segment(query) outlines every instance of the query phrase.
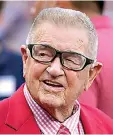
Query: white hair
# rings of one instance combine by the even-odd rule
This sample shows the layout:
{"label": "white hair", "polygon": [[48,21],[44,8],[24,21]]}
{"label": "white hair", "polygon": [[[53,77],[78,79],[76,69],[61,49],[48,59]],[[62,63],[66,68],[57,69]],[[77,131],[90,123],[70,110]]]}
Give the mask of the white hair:
{"label": "white hair", "polygon": [[49,23],[53,23],[57,25],[63,24],[65,26],[73,26],[77,28],[82,28],[80,29],[85,28],[87,30],[88,36],[88,46],[86,52],[86,56],[87,54],[90,58],[95,59],[96,59],[97,53],[98,43],[98,39],[96,31],[94,27],[94,26],[90,20],[88,16],[85,16],[87,15],[79,11],[69,9],[65,9],[56,7],[57,8],[50,8],[44,9],[38,14],[33,23],[29,32],[26,42],[26,44],[34,43],[35,38],[36,34],[36,26],[41,24],[45,22],[46,21],[51,22]]}

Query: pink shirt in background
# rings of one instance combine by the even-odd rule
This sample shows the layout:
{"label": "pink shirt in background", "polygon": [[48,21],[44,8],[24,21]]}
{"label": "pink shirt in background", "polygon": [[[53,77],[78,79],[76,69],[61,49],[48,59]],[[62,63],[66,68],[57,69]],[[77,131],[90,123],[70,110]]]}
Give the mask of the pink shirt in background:
{"label": "pink shirt in background", "polygon": [[94,24],[95,28],[96,28],[99,40],[99,45],[98,52],[97,61],[101,62],[103,65],[101,72],[95,80],[91,87],[90,87],[88,91],[83,93],[80,98],[79,101],[88,105],[96,107],[100,109],[107,114],[112,118],[113,118],[113,26],[111,21],[109,17],[105,16],[99,16],[91,19]]}

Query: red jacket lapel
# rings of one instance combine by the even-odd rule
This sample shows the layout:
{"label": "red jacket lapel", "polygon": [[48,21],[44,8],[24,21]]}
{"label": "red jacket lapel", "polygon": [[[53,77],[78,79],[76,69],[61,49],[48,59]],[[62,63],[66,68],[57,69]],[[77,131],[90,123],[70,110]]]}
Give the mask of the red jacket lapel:
{"label": "red jacket lapel", "polygon": [[[7,117],[5,123],[9,128],[11,130],[11,134],[13,132],[21,134],[41,134],[39,127],[38,127],[33,115],[28,105],[24,96],[23,90],[23,86],[22,85],[19,89],[13,96],[8,99],[9,101],[9,105]],[[84,128],[85,134],[103,134],[108,134],[113,132],[113,127],[112,129],[113,122],[110,118],[100,111],[96,109],[86,106],[81,104],[81,112],[80,117]],[[111,128],[110,126],[111,124]],[[3,129],[5,130],[5,128]],[[7,132],[6,130],[6,134]],[[108,123],[110,124],[107,124]],[[6,129],[7,130],[7,128]]]}
{"label": "red jacket lapel", "polygon": [[30,133],[34,134],[32,133],[40,134],[40,130],[36,123],[36,122],[30,109],[28,105],[24,96],[23,89],[23,84],[14,95],[10,98],[9,99],[9,106],[7,118],[5,124],[12,128],[17,132],[15,133]]}
{"label": "red jacket lapel", "polygon": [[113,129],[112,127],[113,123],[112,119],[111,119],[101,111],[95,108],[94,108],[81,104],[81,112],[80,116],[84,129],[85,133],[90,134],[109,134],[113,133]]}

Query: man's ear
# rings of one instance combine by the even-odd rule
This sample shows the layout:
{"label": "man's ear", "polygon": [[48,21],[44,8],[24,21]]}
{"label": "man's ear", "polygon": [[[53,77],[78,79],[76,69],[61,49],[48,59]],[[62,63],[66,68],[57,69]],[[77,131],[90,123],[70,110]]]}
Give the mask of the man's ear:
{"label": "man's ear", "polygon": [[91,68],[90,67],[89,74],[89,78],[88,82],[86,86],[86,90],[90,87],[96,77],[100,72],[102,67],[102,63],[98,62],[96,62],[96,64],[95,62]]}
{"label": "man's ear", "polygon": [[26,45],[22,45],[21,47],[21,51],[23,64],[23,77],[25,77],[26,69],[26,62],[28,57],[28,53],[27,50]]}

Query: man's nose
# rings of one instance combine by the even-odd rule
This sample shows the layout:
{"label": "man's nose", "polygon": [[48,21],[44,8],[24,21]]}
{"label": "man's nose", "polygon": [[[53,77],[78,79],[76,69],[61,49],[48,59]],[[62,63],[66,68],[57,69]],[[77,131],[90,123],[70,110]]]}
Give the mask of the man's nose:
{"label": "man's nose", "polygon": [[61,64],[60,59],[58,57],[54,59],[54,60],[47,69],[47,71],[51,76],[55,77],[62,76],[64,73],[63,68]]}

